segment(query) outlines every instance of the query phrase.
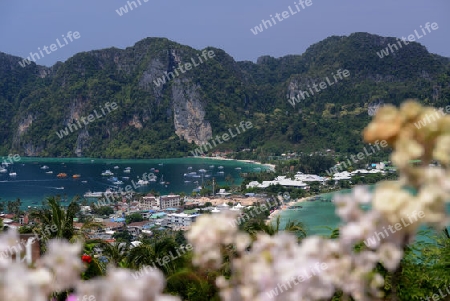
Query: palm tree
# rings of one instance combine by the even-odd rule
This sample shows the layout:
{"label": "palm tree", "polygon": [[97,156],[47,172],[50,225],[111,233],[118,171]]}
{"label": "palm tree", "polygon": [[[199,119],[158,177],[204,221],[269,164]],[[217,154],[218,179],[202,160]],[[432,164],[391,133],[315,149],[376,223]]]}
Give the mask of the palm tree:
{"label": "palm tree", "polygon": [[307,236],[306,227],[302,222],[288,221],[285,226],[282,230],[280,229],[281,217],[279,214],[275,220],[275,224],[271,223],[267,223],[261,219],[257,219],[251,220],[244,224],[243,229],[250,234],[250,235],[254,241],[258,232],[262,232],[271,236],[275,235],[281,231],[289,232],[295,234],[298,238],[299,242]]}
{"label": "palm tree", "polygon": [[48,197],[47,201],[49,208],[45,208],[30,212],[30,217],[34,218],[39,220],[40,224],[37,230],[43,240],[54,238],[63,238],[69,240],[73,238],[75,232],[73,225],[73,218],[75,217],[77,205],[73,200],[66,211],[60,205],[58,201],[55,197]]}
{"label": "palm tree", "polygon": [[127,256],[127,250],[129,249],[129,245],[127,243],[121,242],[110,243],[103,241],[99,244],[99,246],[102,250],[102,254],[108,258],[110,263],[117,267],[123,267],[126,265],[125,260]]}
{"label": "palm tree", "polygon": [[[127,259],[130,268],[139,269],[148,265],[153,266],[163,271],[166,276],[172,274],[177,271],[184,261],[183,256],[178,256],[182,253],[176,251],[181,247],[175,242],[175,238],[171,235],[163,234],[161,235],[157,235],[151,239],[142,241],[140,245],[135,247],[130,250]],[[165,257],[169,257],[170,261],[165,263],[164,259]]]}

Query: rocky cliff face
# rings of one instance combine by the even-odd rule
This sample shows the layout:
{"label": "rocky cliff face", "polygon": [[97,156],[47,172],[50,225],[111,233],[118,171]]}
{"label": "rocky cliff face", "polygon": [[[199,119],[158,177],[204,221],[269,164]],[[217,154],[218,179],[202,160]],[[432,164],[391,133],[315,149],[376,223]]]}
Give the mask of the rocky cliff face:
{"label": "rocky cliff face", "polygon": [[212,138],[212,129],[209,121],[205,120],[205,109],[199,94],[200,87],[191,83],[190,81],[184,81],[175,79],[172,88],[174,118],[174,122],[176,133],[179,137],[182,137],[190,143],[194,141],[195,144],[199,145],[204,143],[208,140]]}

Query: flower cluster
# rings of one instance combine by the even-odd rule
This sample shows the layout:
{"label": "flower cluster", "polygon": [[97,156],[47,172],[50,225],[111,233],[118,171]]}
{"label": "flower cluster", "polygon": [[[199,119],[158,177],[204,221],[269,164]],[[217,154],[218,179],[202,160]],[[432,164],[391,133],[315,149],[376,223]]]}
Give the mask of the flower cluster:
{"label": "flower cluster", "polygon": [[[106,277],[83,282],[80,277],[85,268],[85,263],[93,262],[91,256],[85,254],[80,258],[82,243],[70,243],[66,241],[54,239],[48,242],[46,253],[36,262],[36,266],[32,268],[21,262],[6,258],[2,258],[0,262],[0,290],[1,300],[28,301],[48,301],[52,294],[74,289],[77,295],[71,295],[68,300],[77,299],[77,296],[89,296],[97,301],[120,301],[124,300],[135,301],[179,301],[177,297],[161,295],[165,282],[163,275],[159,270],[153,270],[137,280],[132,278],[132,270],[109,268]],[[18,241],[19,237],[16,229],[12,229],[7,232],[0,234],[0,251],[8,249]]]}
{"label": "flower cluster", "polygon": [[[339,230],[339,238],[333,240],[315,236],[308,237],[298,244],[295,236],[283,233],[272,236],[260,234],[252,244],[249,236],[232,227],[234,216],[228,215],[202,216],[189,232],[188,239],[194,246],[195,264],[205,267],[219,267],[225,255],[230,258],[232,275],[230,279],[219,277],[217,281],[223,301],[278,300],[329,300],[338,291],[358,301],[378,300],[382,297],[383,277],[375,272],[376,265],[380,263],[391,272],[396,270],[403,256],[404,247],[412,241],[421,222],[437,226],[448,224],[444,204],[450,200],[450,174],[448,168],[450,156],[450,116],[421,128],[414,127],[414,123],[428,114],[434,109],[422,107],[418,102],[408,101],[398,109],[389,105],[379,109],[374,120],[364,131],[365,142],[384,140],[393,148],[392,161],[398,168],[400,175],[399,181],[381,182],[372,194],[365,186],[356,187],[351,194],[342,194],[335,197],[336,210],[343,223]],[[372,238],[374,233],[387,233],[368,246],[361,245]],[[402,227],[399,223],[418,215],[422,218]],[[327,268],[318,273],[305,274],[321,264]],[[281,290],[280,284],[289,283],[293,279],[301,279],[293,285]],[[418,159],[422,161],[422,166],[413,166],[409,161]],[[361,206],[372,204],[372,210],[364,211]],[[432,160],[438,162],[442,166],[430,166]],[[394,224],[397,231],[392,231]]]}

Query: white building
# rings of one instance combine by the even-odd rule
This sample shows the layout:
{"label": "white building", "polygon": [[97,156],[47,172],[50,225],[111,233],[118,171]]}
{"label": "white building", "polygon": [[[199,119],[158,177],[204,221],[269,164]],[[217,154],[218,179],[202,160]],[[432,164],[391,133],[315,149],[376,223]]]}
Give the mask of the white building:
{"label": "white building", "polygon": [[287,179],[286,176],[279,176],[272,181],[263,181],[262,184],[256,181],[251,182],[245,187],[250,188],[256,187],[261,188],[266,188],[270,186],[271,185],[276,185],[278,184],[282,186],[289,187],[293,187],[307,189],[308,185],[302,181],[301,180],[297,180]]}
{"label": "white building", "polygon": [[191,214],[189,215],[184,213],[180,213],[178,214],[169,214],[170,220],[172,227],[176,227],[189,226],[196,221],[197,217],[201,215],[199,214]]}
{"label": "white building", "polygon": [[304,174],[301,172],[296,172],[298,173],[294,176],[295,180],[305,182],[320,182],[324,183],[325,180],[326,182],[326,178],[318,176],[319,175],[309,174]]}

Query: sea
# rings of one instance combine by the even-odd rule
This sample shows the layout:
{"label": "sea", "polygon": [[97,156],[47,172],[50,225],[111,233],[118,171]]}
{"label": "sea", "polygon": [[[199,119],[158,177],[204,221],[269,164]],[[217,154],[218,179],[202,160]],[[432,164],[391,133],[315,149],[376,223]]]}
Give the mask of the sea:
{"label": "sea", "polygon": [[[288,221],[298,221],[303,223],[306,228],[307,234],[309,236],[316,235],[326,237],[330,237],[332,231],[342,225],[342,222],[336,213],[336,207],[332,200],[336,194],[342,194],[351,193],[352,189],[346,189],[335,192],[318,195],[322,200],[300,202],[296,204],[302,206],[302,208],[293,210],[285,210],[280,213],[280,227],[282,230]],[[439,232],[426,226],[421,226],[418,231],[426,231],[427,233],[420,234],[416,236],[416,241],[431,242],[427,235],[434,235]],[[446,207],[446,212],[450,217],[450,201]],[[375,185],[370,185],[368,190],[372,191],[375,189]],[[365,210],[370,210],[369,206],[362,209]]]}
{"label": "sea", "polygon": [[[15,162],[7,167],[8,171],[0,174],[0,201],[6,201],[20,199],[22,203],[22,209],[42,206],[42,201],[51,196],[59,196],[68,203],[75,196],[82,196],[88,192],[103,192],[109,189],[116,190],[121,186],[124,192],[126,185],[131,185],[136,193],[147,193],[154,190],[162,195],[184,192],[189,195],[203,183],[212,182],[213,178],[216,184],[222,185],[227,184],[227,180],[239,185],[243,180],[239,173],[264,171],[270,168],[264,165],[233,160],[220,160],[204,158],[186,158],[139,160],[123,160],[88,158],[46,158],[22,157],[19,161]],[[156,177],[157,182],[151,182],[147,185],[135,188],[138,181],[143,177],[144,173],[153,173]],[[109,170],[124,184],[118,185],[113,185],[111,177],[101,175],[105,170]],[[67,178],[57,178],[58,173],[67,173]],[[73,175],[80,175],[80,178],[73,178]],[[9,176],[12,171],[17,176]],[[130,173],[124,172],[129,167]],[[96,199],[87,199],[94,202]]]}

